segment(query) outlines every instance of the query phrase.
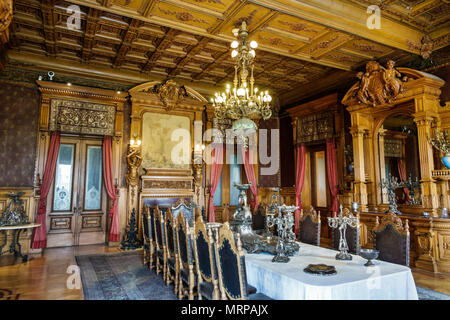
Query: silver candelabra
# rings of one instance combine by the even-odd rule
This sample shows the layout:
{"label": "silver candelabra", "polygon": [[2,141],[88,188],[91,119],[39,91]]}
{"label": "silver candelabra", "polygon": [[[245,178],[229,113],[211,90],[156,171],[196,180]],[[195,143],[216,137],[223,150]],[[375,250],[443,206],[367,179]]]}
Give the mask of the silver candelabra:
{"label": "silver candelabra", "polygon": [[289,257],[293,255],[298,249],[298,244],[295,243],[295,234],[292,229],[293,229],[294,223],[293,212],[300,207],[295,206],[291,206],[281,205],[282,206],[277,206],[278,216],[275,216],[275,214],[268,214],[267,219],[267,224],[269,228],[275,225],[277,225],[278,236],[276,248],[276,254],[272,260],[272,262],[282,262],[286,263],[290,260]]}
{"label": "silver candelabra", "polygon": [[340,252],[336,255],[336,260],[352,260],[352,256],[348,252],[348,245],[346,239],[346,229],[348,224],[351,227],[356,227],[358,222],[357,217],[355,217],[350,213],[345,217],[343,213],[343,208],[341,204],[340,209],[339,217],[328,217],[328,225],[332,228],[339,228],[340,237],[339,242],[339,246],[338,248]]}

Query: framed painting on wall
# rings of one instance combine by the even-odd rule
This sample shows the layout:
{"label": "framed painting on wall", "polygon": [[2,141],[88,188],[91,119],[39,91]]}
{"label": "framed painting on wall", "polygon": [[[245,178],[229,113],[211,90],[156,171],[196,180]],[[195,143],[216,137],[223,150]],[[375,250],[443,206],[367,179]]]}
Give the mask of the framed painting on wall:
{"label": "framed painting on wall", "polygon": [[184,116],[147,112],[143,115],[142,126],[142,154],[143,156],[142,167],[147,169],[152,168],[177,169],[189,169],[191,160],[191,134],[190,129],[191,127],[190,118]]}

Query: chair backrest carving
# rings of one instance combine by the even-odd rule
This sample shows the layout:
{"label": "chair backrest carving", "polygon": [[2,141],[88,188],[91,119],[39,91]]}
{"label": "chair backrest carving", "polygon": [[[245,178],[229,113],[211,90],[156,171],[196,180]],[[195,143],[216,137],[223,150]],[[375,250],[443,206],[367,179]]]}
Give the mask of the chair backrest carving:
{"label": "chair backrest carving", "polygon": [[[357,226],[354,228],[347,225],[346,232],[346,236],[345,236],[350,253],[359,254],[360,246],[360,217],[359,213],[356,214],[357,222]],[[340,233],[338,228],[332,229],[332,244],[335,249],[339,248]],[[346,216],[353,215],[348,208],[343,208],[343,215]]]}
{"label": "chair backrest carving", "polygon": [[190,230],[187,219],[181,214],[177,216],[176,223],[176,230],[178,254],[179,258],[182,268],[188,269],[190,265],[193,265],[194,257],[192,256],[193,252],[192,247],[192,240]]}
{"label": "chair backrest carving", "polygon": [[302,242],[315,245],[320,246],[320,232],[321,224],[320,215],[320,211],[316,212],[316,211],[312,206],[305,212],[302,211],[301,217],[299,223],[299,240]]}
{"label": "chair backrest carving", "polygon": [[180,213],[187,219],[188,219],[190,226],[194,226],[193,225],[195,218],[195,208],[197,207],[195,203],[191,202],[192,203],[188,203],[185,199],[179,199],[175,204],[175,206],[172,205],[171,208],[174,219],[178,219],[177,218]]}
{"label": "chair backrest carving", "polygon": [[379,216],[376,217],[376,223],[373,230],[374,234],[374,246],[379,252],[378,259],[389,262],[409,266],[410,241],[410,237],[408,221],[406,218],[404,226],[401,220],[394,212],[388,212],[382,219],[381,224],[379,221]]}
{"label": "chair backrest carving", "polygon": [[223,299],[227,298],[233,300],[247,299],[247,284],[245,264],[245,258],[239,234],[234,235],[229,226],[229,222],[225,222],[219,231],[219,236],[215,248],[221,294]]}

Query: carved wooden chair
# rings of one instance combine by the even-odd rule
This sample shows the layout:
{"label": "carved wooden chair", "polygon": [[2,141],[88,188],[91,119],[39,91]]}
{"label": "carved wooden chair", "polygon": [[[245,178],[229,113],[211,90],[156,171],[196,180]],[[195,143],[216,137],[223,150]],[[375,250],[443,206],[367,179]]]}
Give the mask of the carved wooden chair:
{"label": "carved wooden chair", "polygon": [[253,220],[252,227],[255,232],[262,232],[265,228],[265,217],[266,219],[265,212],[266,212],[265,205],[261,203],[262,204],[259,204],[258,208],[253,216]]}
{"label": "carved wooden chair", "polygon": [[180,271],[178,290],[178,296],[180,300],[187,295],[189,300],[194,300],[194,289],[196,285],[197,279],[194,269],[195,262],[194,258],[192,238],[188,220],[181,214],[179,214],[176,220],[176,232],[177,240],[178,256]]}
{"label": "carved wooden chair", "polygon": [[154,214],[155,237],[156,251],[156,273],[159,274],[162,270],[163,274],[163,278],[165,281],[166,277],[167,261],[167,256],[165,246],[165,232],[163,214],[157,205]]}
{"label": "carved wooden chair", "polygon": [[150,235],[150,230],[151,226],[150,225],[151,223],[149,215],[149,207],[145,206],[143,211],[142,218],[142,223],[143,229],[142,227],[143,235],[143,250],[144,248],[143,261],[144,265],[145,265],[149,264],[149,268],[150,266],[150,258],[152,254],[151,247],[151,243],[152,241]]}
{"label": "carved wooden chair", "polygon": [[156,235],[155,226],[154,222],[155,208],[147,206],[146,205],[147,215],[149,226],[148,230],[149,232],[149,269],[152,269],[156,267],[156,263],[154,263],[156,260]]}
{"label": "carved wooden chair", "polygon": [[196,220],[193,238],[193,242],[196,265],[197,279],[198,279],[197,283],[198,299],[201,300],[204,298],[208,300],[219,300],[220,297],[219,292],[217,268],[215,257],[214,240],[212,231],[209,227],[208,230],[201,215]]}
{"label": "carved wooden chair", "polygon": [[175,206],[171,205],[172,214],[175,220],[176,220],[180,212],[187,219],[188,219],[190,227],[191,226],[193,226],[195,219],[195,208],[197,207],[193,202],[189,203],[184,200],[185,199],[179,199],[175,204]]}
{"label": "carved wooden chair", "polygon": [[404,226],[400,218],[395,214],[389,211],[386,216],[383,217],[380,224],[378,216],[376,218],[376,224],[373,230],[374,232],[374,248],[379,251],[378,259],[381,260],[402,265],[409,266],[410,248],[410,237],[408,221],[406,219]]}
{"label": "carved wooden chair", "polygon": [[222,225],[216,237],[216,243],[215,247],[216,261],[219,278],[219,286],[222,300],[270,300],[272,299],[261,293],[248,294],[248,288],[245,263],[245,258],[239,234],[231,232],[228,221]]}
{"label": "carved wooden chair", "polygon": [[[346,236],[345,236],[348,246],[349,252],[355,254],[359,254],[360,246],[360,217],[359,213],[356,214],[357,222],[357,226],[354,228],[347,225],[346,232]],[[336,229],[332,229],[332,244],[333,248],[338,249],[339,247],[340,233],[338,228],[334,228]],[[351,215],[351,211],[347,208],[343,208],[343,216],[347,216]]]}
{"label": "carved wooden chair", "polygon": [[175,222],[172,215],[170,208],[166,211],[164,219],[165,233],[165,244],[167,261],[166,284],[168,285],[174,282],[174,289],[176,295],[178,292],[179,267],[178,258],[178,254],[176,238],[175,226]]}
{"label": "carved wooden chair", "polygon": [[314,208],[310,207],[305,213],[301,209],[301,217],[299,223],[299,241],[302,242],[318,246],[320,246],[320,232],[321,228],[320,211],[316,212]]}

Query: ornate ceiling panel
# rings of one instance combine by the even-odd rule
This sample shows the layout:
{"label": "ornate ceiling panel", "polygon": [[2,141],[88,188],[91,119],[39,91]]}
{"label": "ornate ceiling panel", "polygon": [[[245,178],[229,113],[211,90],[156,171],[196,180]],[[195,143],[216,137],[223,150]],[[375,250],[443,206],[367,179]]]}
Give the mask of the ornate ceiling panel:
{"label": "ornate ceiling panel", "polygon": [[[232,31],[245,20],[250,31],[250,38],[258,42],[255,69],[257,85],[271,90],[288,103],[307,94],[298,88],[329,77],[328,84],[336,77],[336,72],[351,78],[354,71],[372,59],[380,59],[410,50],[420,53],[420,45],[417,40],[421,33],[408,28],[408,43],[400,43],[405,51],[394,49],[397,40],[386,39],[383,44],[372,39],[361,37],[356,27],[354,33],[330,25],[331,21],[317,10],[317,19],[307,10],[302,17],[296,7],[304,4],[297,1],[233,0],[73,0],[14,0],[14,14],[9,45],[13,56],[33,55],[38,62],[40,56],[48,66],[49,57],[55,60],[55,64],[63,66],[70,62],[79,70],[86,66],[93,71],[97,68],[119,72],[122,78],[138,79],[144,76],[156,79],[177,78],[208,95],[233,78],[234,64],[230,56],[230,41],[234,39]],[[74,13],[67,9],[75,3],[80,9],[80,28],[70,28],[67,23]],[[410,1],[416,15],[421,17],[439,10],[447,10],[436,4],[419,14],[418,7],[423,1]],[[437,13],[434,26],[443,25],[436,22],[443,17]],[[361,6],[364,1],[355,1],[354,7]],[[288,11],[285,3],[293,4]],[[303,2],[316,2],[320,0],[311,0]],[[440,32],[440,36],[448,34]]]}

